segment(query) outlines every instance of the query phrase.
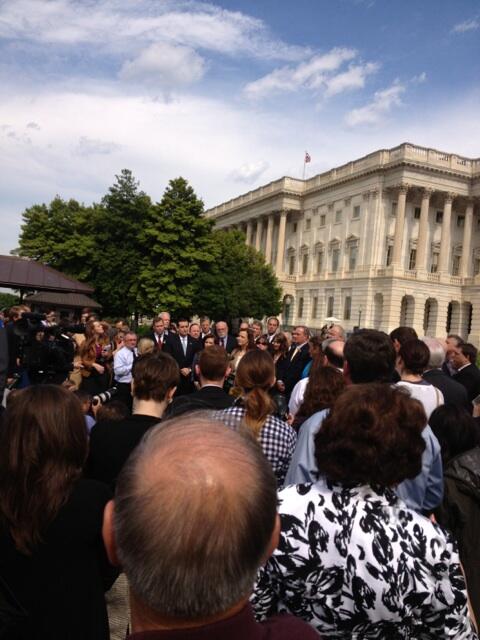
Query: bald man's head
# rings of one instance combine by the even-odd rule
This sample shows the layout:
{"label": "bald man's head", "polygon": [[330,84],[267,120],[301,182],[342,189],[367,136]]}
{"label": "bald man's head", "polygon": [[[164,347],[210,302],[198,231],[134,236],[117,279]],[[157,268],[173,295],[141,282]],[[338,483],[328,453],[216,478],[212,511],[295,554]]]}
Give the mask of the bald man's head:
{"label": "bald man's head", "polygon": [[257,569],[265,558],[275,528],[276,510],[276,480],[259,446],[253,439],[231,430],[208,415],[197,412],[174,419],[150,430],[130,458],[118,480],[115,500],[114,525],[117,553],[135,597],[159,615],[184,620],[208,618],[227,610],[247,596],[251,590]]}

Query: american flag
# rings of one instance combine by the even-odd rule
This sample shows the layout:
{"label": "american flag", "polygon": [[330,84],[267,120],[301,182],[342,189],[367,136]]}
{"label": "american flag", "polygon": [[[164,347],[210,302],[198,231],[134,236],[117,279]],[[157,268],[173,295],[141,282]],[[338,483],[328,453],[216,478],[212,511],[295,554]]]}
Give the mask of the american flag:
{"label": "american flag", "polygon": [[311,158],[310,154],[306,151],[305,153],[305,157],[304,161],[305,163],[309,163],[311,162]]}

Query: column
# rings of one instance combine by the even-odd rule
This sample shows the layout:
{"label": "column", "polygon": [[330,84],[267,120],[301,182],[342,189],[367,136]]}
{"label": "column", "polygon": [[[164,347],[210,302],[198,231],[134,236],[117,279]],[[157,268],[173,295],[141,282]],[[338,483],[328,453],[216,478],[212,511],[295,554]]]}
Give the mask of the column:
{"label": "column", "polygon": [[399,266],[402,264],[402,250],[404,231],[405,214],[406,204],[406,197],[408,189],[407,185],[403,184],[399,187],[398,191],[397,212],[396,217],[395,234],[392,259],[392,265]]}
{"label": "column", "polygon": [[473,224],[473,216],[474,204],[473,200],[469,200],[467,203],[464,226],[460,272],[460,276],[465,278],[467,277],[471,277],[472,273],[471,246],[471,241],[474,233]]}
{"label": "column", "polygon": [[258,218],[257,221],[256,235],[255,248],[258,251],[260,251],[261,243],[261,238],[263,223],[262,219]]}
{"label": "column", "polygon": [[443,216],[441,236],[441,241],[439,259],[439,273],[448,273],[451,238],[451,219],[452,205],[454,194],[450,193],[447,193],[445,198]]}
{"label": "column", "polygon": [[276,263],[276,274],[279,278],[283,274],[284,270],[285,239],[286,232],[287,212],[286,210],[282,210],[280,216],[279,230],[278,237],[278,247]]}
{"label": "column", "polygon": [[248,220],[247,224],[246,235],[246,244],[249,245],[252,243],[252,236],[253,224],[251,220]]}
{"label": "column", "polygon": [[272,258],[272,240],[273,236],[274,216],[272,213],[268,217],[267,234],[266,238],[265,259],[266,263],[270,265]]}
{"label": "column", "polygon": [[418,235],[417,243],[416,266],[417,270],[422,271],[427,271],[427,260],[429,253],[427,250],[428,245],[429,207],[432,190],[430,189],[423,189]]}

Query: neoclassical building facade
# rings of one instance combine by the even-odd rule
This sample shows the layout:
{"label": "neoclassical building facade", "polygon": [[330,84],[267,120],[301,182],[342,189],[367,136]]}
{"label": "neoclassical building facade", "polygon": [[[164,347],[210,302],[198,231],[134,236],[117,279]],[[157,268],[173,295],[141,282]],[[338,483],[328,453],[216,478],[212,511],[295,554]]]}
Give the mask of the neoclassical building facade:
{"label": "neoclassical building facade", "polygon": [[377,328],[388,332],[402,324],[413,326],[420,335],[445,336],[445,332],[458,333],[480,346],[480,161],[406,143],[392,149],[380,150],[342,166],[305,180],[284,177],[208,210],[206,215],[215,219],[217,228],[240,228],[246,233],[246,242],[264,253],[266,261],[271,264],[283,289],[283,323],[288,324],[303,323],[313,328],[323,326],[326,317],[336,317],[349,331],[359,326]]}

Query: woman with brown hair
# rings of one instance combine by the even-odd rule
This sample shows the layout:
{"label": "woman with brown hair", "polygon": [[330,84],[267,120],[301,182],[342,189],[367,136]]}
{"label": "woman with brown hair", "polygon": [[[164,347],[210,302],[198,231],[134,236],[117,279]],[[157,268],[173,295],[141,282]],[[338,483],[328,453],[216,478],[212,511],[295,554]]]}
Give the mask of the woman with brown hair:
{"label": "woman with brown hair", "polygon": [[343,375],[335,368],[328,366],[317,366],[311,370],[302,404],[300,406],[294,418],[292,425],[297,432],[305,420],[309,418],[315,413],[331,408],[336,400],[345,388],[345,383]]}
{"label": "woman with brown hair", "polygon": [[265,455],[271,464],[279,485],[283,483],[296,443],[296,435],[294,430],[284,421],[274,415],[275,405],[269,393],[275,382],[275,370],[273,360],[269,353],[255,349],[246,353],[239,363],[235,378],[235,386],[239,389],[240,395],[233,406],[217,414],[226,425],[235,429],[243,429],[247,431],[257,439],[262,447]]}
{"label": "woman with brown hair", "polygon": [[421,473],[425,442],[421,434],[428,421],[422,405],[402,390],[388,384],[351,384],[338,399],[315,437],[315,455],[319,477],[316,483],[290,486],[279,492],[279,511],[282,523],[279,545],[259,575],[253,598],[254,609],[259,620],[278,611],[291,613],[306,620],[325,638],[345,639],[412,638],[436,640],[450,638],[474,640],[477,636],[468,615],[465,585],[455,544],[447,533],[428,519],[408,507],[394,492],[398,484]]}
{"label": "woman with brown hair", "polygon": [[110,587],[118,572],[108,564],[101,536],[104,506],[112,496],[107,485],[82,478],[82,470],[87,454],[87,432],[80,404],[75,395],[59,386],[43,385],[23,389],[8,406],[0,433],[0,574],[17,601],[28,614],[28,638],[32,640],[88,639],[99,640],[108,639],[108,623],[103,592]]}
{"label": "woman with brown hair", "polygon": [[79,350],[79,361],[82,377],[81,388],[92,395],[96,395],[103,392],[109,387],[110,381],[110,372],[109,367],[112,357],[112,347],[108,334],[108,325],[97,320],[93,320],[86,325],[85,334],[85,340]]}

